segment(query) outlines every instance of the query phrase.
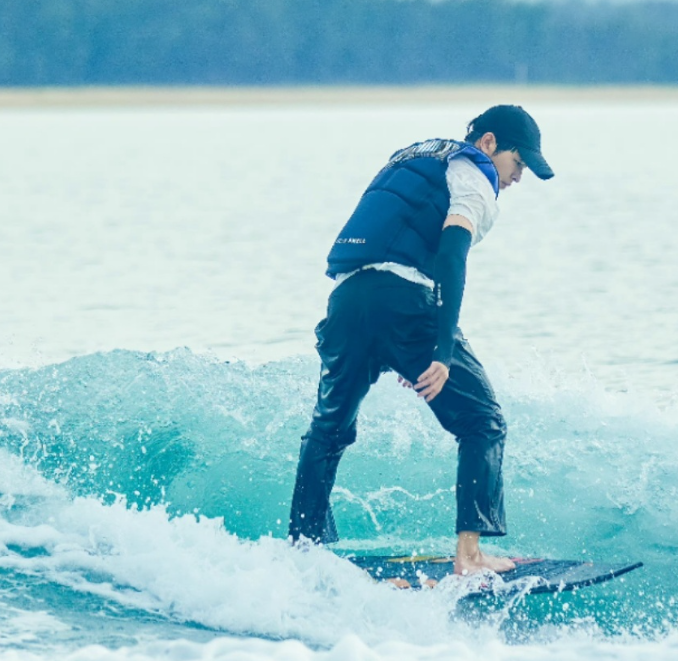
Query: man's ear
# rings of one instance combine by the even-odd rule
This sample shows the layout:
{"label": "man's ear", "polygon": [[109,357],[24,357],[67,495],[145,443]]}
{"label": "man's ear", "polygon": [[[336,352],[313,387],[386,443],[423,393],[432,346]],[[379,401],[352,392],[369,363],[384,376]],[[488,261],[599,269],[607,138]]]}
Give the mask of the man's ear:
{"label": "man's ear", "polygon": [[491,156],[496,153],[497,149],[497,141],[494,133],[490,132],[486,132],[476,141],[475,146],[488,156]]}

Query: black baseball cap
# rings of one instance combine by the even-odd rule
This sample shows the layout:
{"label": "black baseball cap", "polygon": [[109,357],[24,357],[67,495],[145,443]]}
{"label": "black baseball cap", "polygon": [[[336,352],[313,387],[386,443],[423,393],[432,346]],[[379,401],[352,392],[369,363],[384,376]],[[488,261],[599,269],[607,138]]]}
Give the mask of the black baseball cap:
{"label": "black baseball cap", "polygon": [[499,143],[508,144],[518,149],[521,157],[529,169],[538,177],[543,180],[552,178],[554,174],[541,152],[541,135],[537,123],[521,106],[511,105],[498,105],[490,108],[473,120],[468,127],[469,131],[478,132],[482,134],[489,132],[493,133]]}

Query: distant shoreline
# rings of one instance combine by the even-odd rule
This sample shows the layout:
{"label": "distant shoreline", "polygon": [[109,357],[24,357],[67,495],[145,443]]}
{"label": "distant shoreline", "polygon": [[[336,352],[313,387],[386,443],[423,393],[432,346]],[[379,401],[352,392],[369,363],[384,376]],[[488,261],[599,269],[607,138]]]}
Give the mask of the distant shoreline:
{"label": "distant shoreline", "polygon": [[0,88],[0,108],[79,107],[124,106],[204,106],[292,105],[391,104],[444,104],[464,102],[553,103],[573,103],[600,102],[613,104],[678,102],[678,86],[571,86],[467,85],[427,85],[423,86],[311,86],[261,87],[96,87]]}

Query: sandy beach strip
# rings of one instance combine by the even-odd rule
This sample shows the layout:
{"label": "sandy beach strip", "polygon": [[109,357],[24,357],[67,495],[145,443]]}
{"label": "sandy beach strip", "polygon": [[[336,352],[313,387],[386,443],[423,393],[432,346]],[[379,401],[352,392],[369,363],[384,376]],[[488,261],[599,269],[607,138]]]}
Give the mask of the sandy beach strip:
{"label": "sandy beach strip", "polygon": [[479,103],[605,103],[618,104],[641,103],[650,104],[678,102],[678,86],[604,86],[466,85],[448,86],[429,85],[425,86],[349,86],[280,87],[76,87],[16,88],[0,88],[0,108],[81,107],[116,106],[120,107],[169,106],[326,105],[349,104],[425,104],[430,105],[466,102]]}

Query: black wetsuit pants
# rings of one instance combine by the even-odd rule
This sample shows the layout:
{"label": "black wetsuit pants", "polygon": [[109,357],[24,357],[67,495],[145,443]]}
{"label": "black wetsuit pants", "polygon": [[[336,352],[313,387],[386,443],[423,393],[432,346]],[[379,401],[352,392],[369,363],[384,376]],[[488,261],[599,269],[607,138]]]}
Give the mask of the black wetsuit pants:
{"label": "black wetsuit pants", "polygon": [[[390,272],[368,269],[350,277],[333,291],[329,299],[327,316],[316,328],[317,348],[322,363],[317,402],[310,427],[302,442],[291,511],[289,533],[294,541],[303,536],[317,542],[327,543],[338,540],[329,500],[339,462],[344,450],[356,440],[356,420],[361,402],[380,374],[390,368],[412,383],[430,366],[437,335],[435,298],[430,288],[406,280]],[[485,371],[458,330],[449,377],[442,390],[429,404],[443,428],[455,435],[458,442],[457,513],[456,532],[474,531],[486,536],[506,534],[503,498],[502,463],[506,425]]]}

